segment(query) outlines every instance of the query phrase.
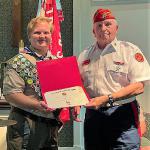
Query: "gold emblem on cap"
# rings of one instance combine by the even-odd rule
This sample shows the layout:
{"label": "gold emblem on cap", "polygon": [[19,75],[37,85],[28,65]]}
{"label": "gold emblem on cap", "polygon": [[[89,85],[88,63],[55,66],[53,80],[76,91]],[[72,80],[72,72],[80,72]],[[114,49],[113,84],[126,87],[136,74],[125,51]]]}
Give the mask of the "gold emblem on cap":
{"label": "gold emblem on cap", "polygon": [[104,19],[109,15],[112,13],[108,12],[104,12],[106,13],[102,14],[102,18]]}

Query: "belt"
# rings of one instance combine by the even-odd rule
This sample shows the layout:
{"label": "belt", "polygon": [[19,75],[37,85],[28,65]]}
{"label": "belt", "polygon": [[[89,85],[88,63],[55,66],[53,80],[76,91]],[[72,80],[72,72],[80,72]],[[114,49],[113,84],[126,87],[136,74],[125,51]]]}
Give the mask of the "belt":
{"label": "belt", "polygon": [[101,107],[107,107],[118,106],[130,103],[136,100],[136,98],[135,97],[131,97],[131,98],[120,100],[116,100],[112,105],[112,106],[108,103],[105,104]]}
{"label": "belt", "polygon": [[39,122],[42,122],[54,124],[58,124],[59,122],[59,121],[55,119],[47,118],[39,116],[37,116],[29,112],[28,112],[16,107],[13,107],[12,110],[12,112],[16,112],[26,117],[31,119],[32,120]]}

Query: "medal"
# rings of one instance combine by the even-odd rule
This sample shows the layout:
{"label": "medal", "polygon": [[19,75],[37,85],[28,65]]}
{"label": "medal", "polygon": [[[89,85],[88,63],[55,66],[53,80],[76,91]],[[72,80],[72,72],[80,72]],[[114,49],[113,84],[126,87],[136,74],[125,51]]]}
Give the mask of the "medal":
{"label": "medal", "polygon": [[25,62],[26,60],[26,58],[21,58],[21,62]]}
{"label": "medal", "polygon": [[28,74],[28,76],[32,77],[33,75],[33,73],[29,71]]}
{"label": "medal", "polygon": [[21,72],[22,69],[20,67],[20,66],[16,68],[16,70],[17,72]]}
{"label": "medal", "polygon": [[12,64],[12,66],[15,70],[17,68],[17,64]]}
{"label": "medal", "polygon": [[22,68],[20,69],[25,69],[27,67],[23,64],[22,63],[20,67]]}
{"label": "medal", "polygon": [[28,80],[27,78],[27,82],[29,85],[33,84],[33,81],[30,77]]}
{"label": "medal", "polygon": [[29,61],[25,61],[25,65],[28,66],[30,66],[30,62]]}
{"label": "medal", "polygon": [[34,68],[33,67],[32,71],[34,74],[37,73],[37,70]]}
{"label": "medal", "polygon": [[21,65],[21,61],[17,61],[17,65]]}
{"label": "medal", "polygon": [[27,75],[29,72],[30,72],[28,68],[25,68],[24,71]]}
{"label": "medal", "polygon": [[120,68],[121,69],[119,65],[117,67],[116,65],[115,72],[119,72]]}

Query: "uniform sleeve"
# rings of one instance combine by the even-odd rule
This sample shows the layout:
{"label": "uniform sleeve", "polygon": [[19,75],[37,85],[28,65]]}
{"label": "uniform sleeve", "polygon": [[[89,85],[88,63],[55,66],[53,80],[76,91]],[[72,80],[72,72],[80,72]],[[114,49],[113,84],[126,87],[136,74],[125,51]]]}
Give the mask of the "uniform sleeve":
{"label": "uniform sleeve", "polygon": [[130,82],[132,83],[141,81],[145,84],[150,84],[150,67],[148,62],[143,54],[139,48],[135,46],[134,49],[132,49],[130,57],[129,75]]}
{"label": "uniform sleeve", "polygon": [[25,83],[24,81],[14,69],[10,69],[6,71],[3,83],[3,94],[5,95],[18,92],[23,92],[25,87]]}

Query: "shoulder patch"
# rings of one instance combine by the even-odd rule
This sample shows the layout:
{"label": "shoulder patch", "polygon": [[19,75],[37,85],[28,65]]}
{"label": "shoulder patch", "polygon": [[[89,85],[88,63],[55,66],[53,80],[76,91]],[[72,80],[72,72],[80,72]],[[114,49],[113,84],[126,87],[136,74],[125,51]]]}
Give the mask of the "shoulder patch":
{"label": "shoulder patch", "polygon": [[135,55],[135,59],[139,62],[143,62],[144,60],[144,58],[142,54],[140,53],[136,53]]}

